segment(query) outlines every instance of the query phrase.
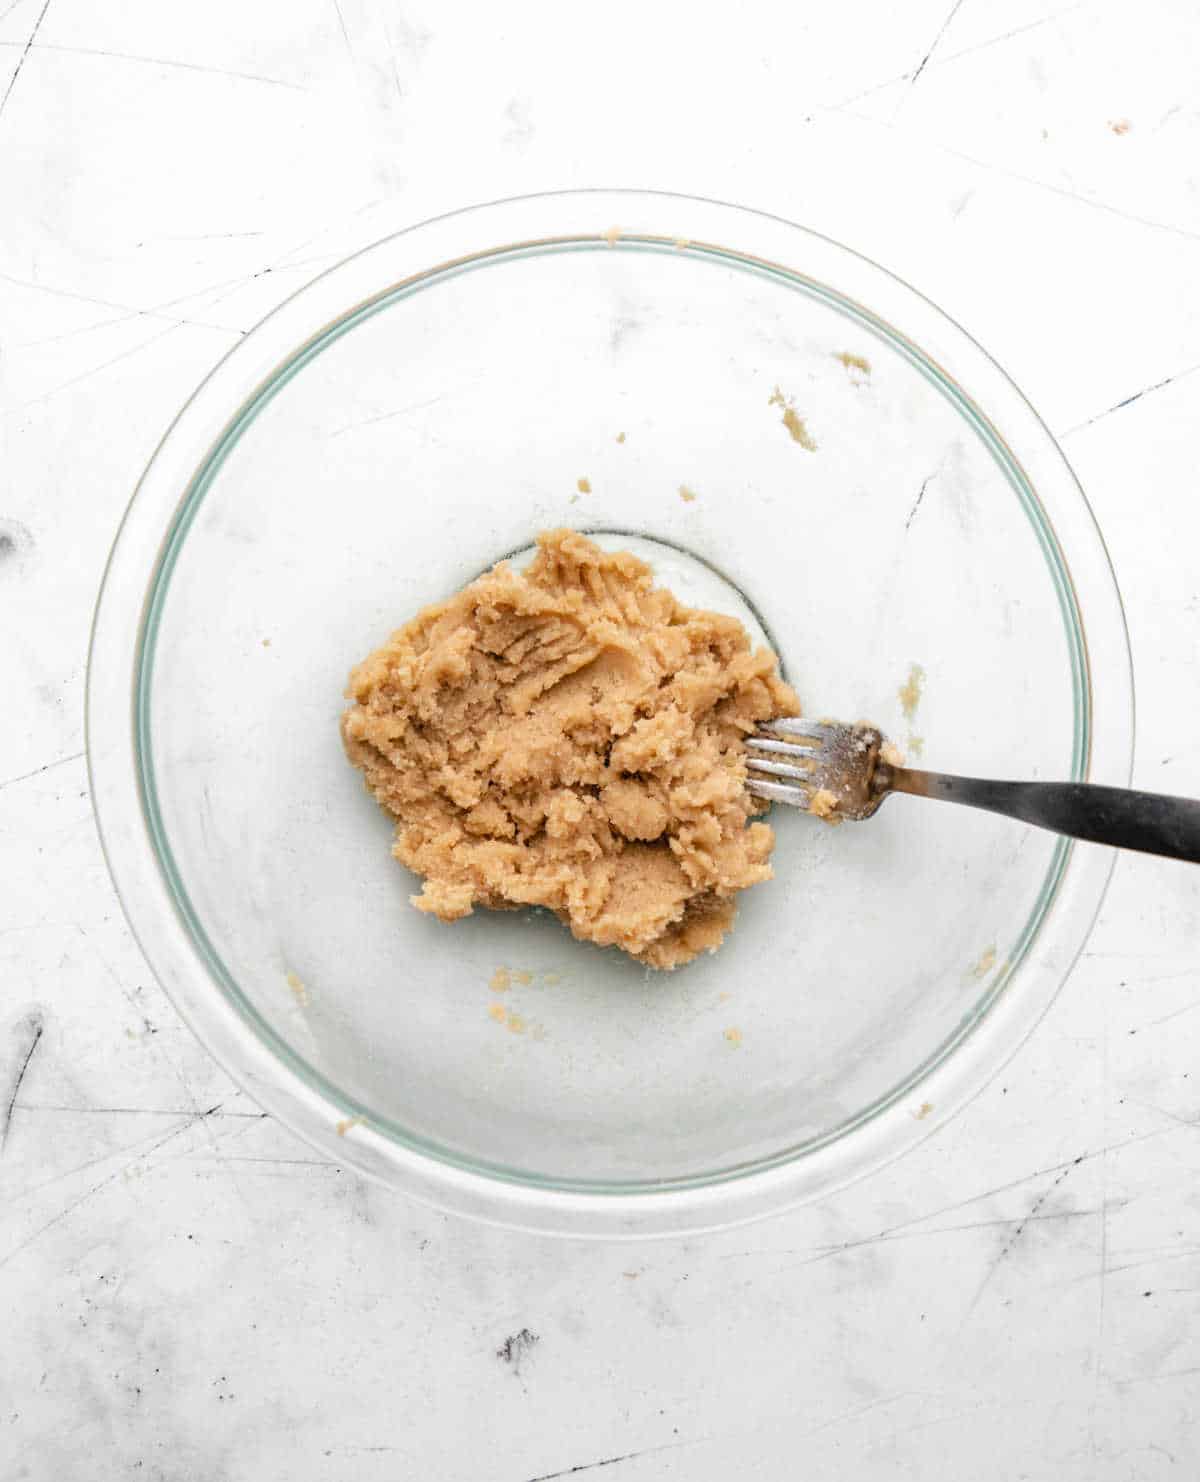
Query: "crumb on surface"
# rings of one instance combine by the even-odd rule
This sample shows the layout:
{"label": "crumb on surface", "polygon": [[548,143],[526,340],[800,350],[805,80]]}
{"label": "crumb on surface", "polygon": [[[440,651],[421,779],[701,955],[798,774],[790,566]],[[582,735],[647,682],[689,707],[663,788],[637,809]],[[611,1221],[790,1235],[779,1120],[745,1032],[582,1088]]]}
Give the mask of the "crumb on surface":
{"label": "crumb on surface", "polygon": [[907,738],[907,747],[912,756],[919,759],[924,755],[925,739],[923,736],[910,734]]}
{"label": "crumb on surface", "polygon": [[577,481],[577,489],[579,493],[584,494],[590,493],[592,489],[590,481],[587,477],[580,477]]}
{"label": "crumb on surface", "polygon": [[687,503],[694,502],[697,498],[697,494],[685,484],[681,484],[678,489],[678,493],[681,500]]}
{"label": "crumb on surface", "polygon": [[533,973],[523,970],[514,970],[511,975],[512,982],[521,986],[527,986],[531,984],[533,980]]}
{"label": "crumb on surface", "polygon": [[287,984],[301,1006],[307,1005],[308,999],[306,986],[294,971],[288,971],[286,975]]}
{"label": "crumb on surface", "polygon": [[725,1028],[724,1037],[732,1046],[737,1047],[741,1045],[743,1040],[743,1035],[740,1028],[734,1027]]}
{"label": "crumb on surface", "polygon": [[915,1120],[922,1120],[926,1118],[933,1109],[932,1103],[925,1101],[913,1115]]}
{"label": "crumb on surface", "polygon": [[914,717],[923,694],[926,671],[920,664],[912,663],[910,667],[907,679],[897,692],[904,716],[910,720]]}
{"label": "crumb on surface", "polygon": [[510,1012],[508,1015],[506,1025],[509,1031],[515,1034],[520,1034],[524,1033],[527,1027],[527,1021],[519,1014]]}
{"label": "crumb on surface", "polygon": [[847,371],[852,373],[851,379],[857,380],[853,372],[857,372],[865,379],[870,377],[872,367],[870,362],[867,358],[848,351],[841,351],[834,356],[844,367]]}
{"label": "crumb on surface", "polygon": [[264,637],[261,641],[261,645],[265,648],[269,648],[271,645],[271,639],[268,637]]}
{"label": "crumb on surface", "polygon": [[573,493],[570,497],[568,502],[572,504],[578,503],[580,497],[578,493]]}
{"label": "crumb on surface", "polygon": [[1114,135],[1123,136],[1129,133],[1132,127],[1131,121],[1127,118],[1123,118],[1115,120],[1110,120],[1108,124],[1109,129]]}
{"label": "crumb on surface", "polygon": [[718,996],[718,1002],[727,1002],[732,998],[732,994],[727,991],[722,991]]}
{"label": "crumb on surface", "polygon": [[996,946],[993,944],[988,946],[970,970],[971,976],[976,979],[982,979],[992,970],[997,960]]}
{"label": "crumb on surface", "polygon": [[807,451],[816,452],[818,445],[810,433],[804,420],[796,412],[793,400],[785,395],[777,384],[768,400],[768,405],[778,405],[782,410],[781,420],[792,439]]}
{"label": "crumb on surface", "polygon": [[616,435],[615,441],[619,444],[623,444],[626,440],[626,433],[622,431]]}
{"label": "crumb on surface", "polygon": [[614,225],[609,227],[603,234],[604,239],[610,247],[614,247],[621,236],[621,232],[620,228]]}
{"label": "crumb on surface", "polygon": [[509,989],[512,982],[512,974],[506,966],[499,966],[495,970],[489,982],[489,986],[493,992],[503,992]]}
{"label": "crumb on surface", "polygon": [[557,986],[561,981],[561,975],[556,972],[548,972],[543,975],[542,980],[543,985],[549,987]]}
{"label": "crumb on surface", "polygon": [[691,239],[684,237],[678,237],[674,239],[673,245],[676,250],[682,251],[687,249],[691,244]]}
{"label": "crumb on surface", "polygon": [[814,791],[809,806],[808,811],[815,816],[831,823],[837,823],[841,821],[837,796],[830,789],[819,788]]}
{"label": "crumb on surface", "polygon": [[880,749],[880,759],[889,766],[900,767],[905,766],[905,755],[893,741],[884,741]]}
{"label": "crumb on surface", "polygon": [[488,1014],[497,1023],[504,1024],[507,1017],[507,1012],[503,1004],[497,1002],[493,1002],[488,1005]]}
{"label": "crumb on surface", "polygon": [[344,1137],[353,1128],[357,1126],[364,1125],[366,1120],[364,1116],[359,1114],[351,1117],[339,1120],[336,1124],[336,1132],[339,1137]]}

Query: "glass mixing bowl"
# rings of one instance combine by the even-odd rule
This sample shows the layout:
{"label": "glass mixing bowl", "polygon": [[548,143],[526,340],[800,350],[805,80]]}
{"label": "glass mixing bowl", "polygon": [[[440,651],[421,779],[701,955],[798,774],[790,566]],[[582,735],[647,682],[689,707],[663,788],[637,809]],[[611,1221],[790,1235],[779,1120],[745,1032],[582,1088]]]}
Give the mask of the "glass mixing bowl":
{"label": "glass mixing bowl", "polygon": [[[833,828],[777,807],[775,879],[744,894],[737,928],[720,952],[667,975],[576,941],[547,914],[481,912],[448,927],[409,907],[415,880],[390,857],[391,827],[343,756],[337,727],[347,672],[398,624],[550,528],[566,524],[643,552],[682,597],[738,613],[770,638],[810,714],[870,719],[932,767],[985,775],[1127,783],[1132,751],[1132,682],[1121,605],[1100,536],[1065,459],[1033,411],[984,351],[922,296],[848,249],[780,220],[712,202],[641,192],[580,192],[514,200],[457,213],[384,239],[313,282],[264,321],[201,386],[167,434],[130,505],[98,603],[88,685],[89,759],[103,841],[124,909],[159,979],[202,1041],[254,1098],[328,1155],[438,1205],[537,1230],[616,1235],[699,1229],[750,1217],[854,1178],[926,1135],[983,1085],[1042,1015],[1082,947],[1111,869],[1111,854],[967,809],[897,797],[870,823]],[[519,1034],[488,1013],[498,966],[514,975],[504,1003]]]}

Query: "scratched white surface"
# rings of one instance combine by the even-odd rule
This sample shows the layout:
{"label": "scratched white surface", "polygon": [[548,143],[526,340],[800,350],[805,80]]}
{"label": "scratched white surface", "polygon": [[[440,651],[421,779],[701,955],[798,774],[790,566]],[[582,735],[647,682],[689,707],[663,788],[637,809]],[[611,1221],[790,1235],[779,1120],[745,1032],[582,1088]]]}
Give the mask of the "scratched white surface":
{"label": "scratched white surface", "polygon": [[1090,947],[1049,1017],[1006,1073],[948,1128],[899,1164],[829,1201],[729,1235],[628,1248],[561,1244],[482,1229],[423,1210],[318,1160],[235,1091],[177,1020],[126,932],[96,844],[81,753],[85,647],[91,607],[109,543],[137,475],[174,411],[214,360],[284,294],[389,221],[526,190],[588,184],[654,185],[738,200],[805,222],[877,257],[930,294],[998,356],[1064,441],[1110,541],[1128,609],[1139,690],[1137,784],[1200,796],[1200,13],[1192,1],[911,0],[906,4],[699,7],[361,0],[211,0],[205,5],[6,0],[0,32],[0,1127],[0,1478],[526,1482],[603,1468],[604,1479],[1048,1479],[1076,1482],[1195,1477],[1200,1445],[1200,871],[1124,857]]}

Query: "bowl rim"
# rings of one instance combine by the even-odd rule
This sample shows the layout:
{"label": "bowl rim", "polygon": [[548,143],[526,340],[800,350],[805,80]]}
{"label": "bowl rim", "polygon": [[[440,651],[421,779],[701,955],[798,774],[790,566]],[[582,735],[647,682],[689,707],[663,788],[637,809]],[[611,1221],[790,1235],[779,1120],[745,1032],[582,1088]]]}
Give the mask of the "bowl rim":
{"label": "bowl rim", "polygon": [[[1133,760],[1134,704],[1129,638],[1113,567],[1086,497],[1052,434],[996,362],[942,310],[886,269],[831,239],[780,217],[702,198],[655,191],[591,190],[538,193],[461,209],[387,234],[344,259],[287,298],[217,364],[172,421],[134,492],[105,567],[89,645],[86,715],[88,768],[101,843],[126,919],[159,981],[198,1038],[247,1093],[321,1151],[428,1202],[492,1221],[543,1232],[613,1236],[676,1233],[732,1224],[846,1184],[908,1150],[961,1109],[1010,1058],[1053,1001],[1087,939],[1112,872],[1114,853],[1061,843],[1027,933],[1029,951],[1000,973],[952,1036],[897,1086],[820,1140],[741,1167],[640,1186],[554,1181],[453,1157],[382,1122],[305,1062],[246,1006],[170,881],[170,849],[155,822],[150,741],[142,703],[151,677],[155,615],[173,559],[208,478],[256,408],[330,340],[407,289],[523,249],[562,245],[714,253],[829,291],[913,350],[971,408],[1028,485],[1062,565],[1082,644],[1083,724],[1076,734],[1076,775],[1127,784]],[[1091,652],[1105,655],[1100,684]],[[838,288],[812,271],[838,272]],[[1021,992],[1007,991],[1020,969]]]}

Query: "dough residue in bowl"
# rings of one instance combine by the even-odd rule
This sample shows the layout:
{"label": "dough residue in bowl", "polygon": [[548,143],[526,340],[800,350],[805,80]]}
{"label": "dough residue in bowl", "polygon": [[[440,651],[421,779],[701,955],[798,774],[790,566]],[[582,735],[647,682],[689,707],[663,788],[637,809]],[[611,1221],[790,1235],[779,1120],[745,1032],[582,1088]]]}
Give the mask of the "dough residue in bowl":
{"label": "dough residue in bowl", "polygon": [[746,793],[743,739],[763,720],[800,713],[797,696],[779,676],[775,654],[753,646],[735,618],[684,607],[669,591],[654,585],[650,567],[627,552],[607,553],[578,533],[558,529],[539,536],[537,554],[523,573],[502,562],[449,600],[424,609],[352,672],[342,730],[346,751],[378,801],[397,821],[393,854],[425,879],[414,906],[450,922],[482,905],[490,908],[548,907],[581,939],[621,948],[649,966],[669,969],[719,945],[734,921],[736,893],[771,876],[772,829],[752,816],[764,807]]}

